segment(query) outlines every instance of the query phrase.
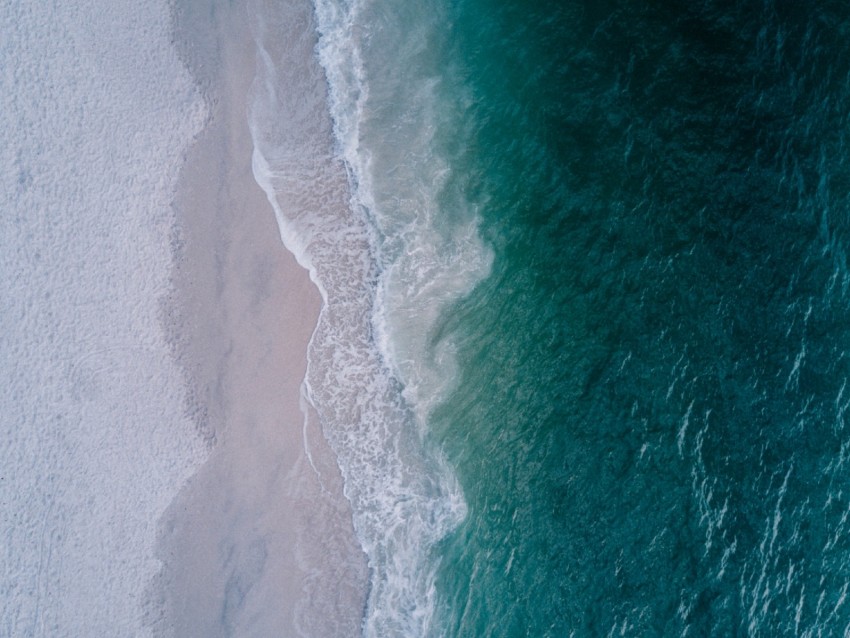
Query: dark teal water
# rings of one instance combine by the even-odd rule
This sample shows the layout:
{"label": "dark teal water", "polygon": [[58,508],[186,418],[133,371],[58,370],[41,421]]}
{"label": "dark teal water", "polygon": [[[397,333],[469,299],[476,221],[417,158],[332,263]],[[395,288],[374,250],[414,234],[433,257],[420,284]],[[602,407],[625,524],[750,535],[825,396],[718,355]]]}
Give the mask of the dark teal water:
{"label": "dark teal water", "polygon": [[369,636],[833,636],[850,634],[850,430],[847,425],[850,330],[850,164],[850,7],[840,2],[694,2],[471,0],[315,0],[320,59],[327,75],[338,152],[348,170],[353,217],[341,217],[332,207],[293,223],[328,301],[311,348],[310,395],[339,459],[371,577],[362,633]]}
{"label": "dark teal water", "polygon": [[441,543],[438,582],[446,636],[845,635],[850,629],[850,606],[846,601],[850,571],[850,472],[847,422],[850,330],[847,259],[850,201],[850,7],[840,2],[523,2],[516,0],[460,0],[445,3],[447,77],[472,95],[454,123],[455,180],[481,213],[480,234],[494,251],[492,274],[446,315],[441,334],[458,345],[459,385],[431,418],[431,428],[457,473],[469,510],[464,522]]}

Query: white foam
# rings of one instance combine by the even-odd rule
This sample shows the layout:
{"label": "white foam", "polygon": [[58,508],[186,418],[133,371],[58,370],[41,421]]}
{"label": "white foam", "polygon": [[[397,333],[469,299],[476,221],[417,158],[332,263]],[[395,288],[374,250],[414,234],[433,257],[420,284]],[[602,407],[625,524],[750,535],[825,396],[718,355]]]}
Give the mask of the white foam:
{"label": "white foam", "polygon": [[[436,237],[434,208],[408,229],[414,242],[391,254],[385,241],[389,235],[381,220],[391,221],[374,197],[371,148],[361,145],[361,126],[369,91],[358,43],[364,32],[358,16],[363,4],[319,1],[314,6],[320,33],[318,53],[322,66],[306,71],[284,63],[292,48],[305,45],[291,29],[301,20],[291,7],[258,6],[254,26],[260,62],[254,87],[250,123],[255,146],[254,172],[276,212],[283,241],[311,273],[325,301],[309,352],[306,391],[322,422],[324,433],[335,451],[345,482],[345,494],[352,504],[355,529],[371,566],[371,583],[364,627],[365,635],[423,636],[434,632],[436,562],[433,552],[436,543],[465,517],[465,504],[457,482],[440,456],[424,445],[418,427],[430,408],[425,403],[438,394],[435,371],[445,375],[452,365],[450,353],[439,353],[443,361],[429,361],[425,356],[433,327],[443,309],[469,287],[482,271],[460,247],[479,247],[474,219],[466,218],[450,261],[420,252]],[[426,338],[400,350],[395,344],[406,343],[398,328],[396,309],[402,314],[417,310]],[[329,96],[315,87],[327,78]],[[326,104],[333,115],[333,139]],[[411,275],[410,296],[404,278]],[[448,246],[443,235],[438,252]],[[426,205],[435,206],[432,194]]]}
{"label": "white foam", "polygon": [[[480,239],[478,209],[463,197],[443,197],[453,168],[441,150],[438,135],[455,115],[438,108],[447,101],[438,94],[442,83],[440,64],[431,61],[432,68],[419,60],[429,57],[432,32],[443,29],[438,16],[427,5],[405,12],[406,25],[387,24],[370,32],[370,23],[382,21],[380,6],[368,0],[345,3],[332,0],[317,0],[316,7],[321,36],[318,52],[330,85],[330,103],[339,150],[349,169],[355,203],[375,227],[377,238],[372,247],[381,272],[373,321],[378,345],[385,360],[404,387],[405,397],[414,408],[421,425],[425,423],[433,407],[453,388],[457,376],[454,346],[449,340],[435,340],[435,332],[448,309],[490,273],[493,251]],[[465,101],[459,85],[452,86],[452,100]],[[367,62],[364,58],[370,47],[375,50]]]}
{"label": "white foam", "polygon": [[0,636],[144,635],[143,591],[159,567],[154,554],[157,519],[206,452],[185,411],[183,387],[160,324],[160,303],[169,289],[172,190],[184,150],[206,118],[205,107],[169,43],[170,19],[166,2],[117,0],[106,7],[93,0],[70,3],[3,3],[0,7],[0,102],[0,202],[0,384],[4,389],[0,403],[0,501],[2,505],[0,568]]}
{"label": "white foam", "polygon": [[[386,393],[402,390],[404,398],[376,418],[400,423],[395,440],[383,438],[402,468],[377,477],[382,509],[403,506],[405,523],[394,529],[390,516],[376,516],[364,526],[363,540],[374,571],[365,635],[430,635],[442,632],[435,620],[437,602],[434,581],[438,564],[432,552],[436,543],[465,518],[466,506],[456,478],[438,451],[423,443],[431,410],[455,384],[456,368],[453,343],[433,338],[445,311],[489,272],[492,256],[477,234],[478,215],[465,201],[455,201],[456,210],[446,210],[438,201],[451,170],[433,140],[441,122],[435,108],[439,79],[403,62],[428,51],[428,29],[436,28],[429,7],[422,5],[407,25],[383,24],[387,31],[403,35],[398,42],[379,42],[384,29],[371,30],[370,25],[381,23],[380,7],[367,0],[343,1],[315,0],[320,36],[318,53],[330,85],[330,105],[338,148],[348,167],[353,206],[372,228],[370,247],[375,262],[377,287],[370,311],[368,330],[376,364],[386,366]],[[387,466],[386,455],[377,455],[370,463]],[[399,530],[388,542],[381,537],[387,529]],[[387,119],[386,110],[404,109]],[[396,100],[395,92],[414,95]],[[366,61],[370,46],[377,52]]]}

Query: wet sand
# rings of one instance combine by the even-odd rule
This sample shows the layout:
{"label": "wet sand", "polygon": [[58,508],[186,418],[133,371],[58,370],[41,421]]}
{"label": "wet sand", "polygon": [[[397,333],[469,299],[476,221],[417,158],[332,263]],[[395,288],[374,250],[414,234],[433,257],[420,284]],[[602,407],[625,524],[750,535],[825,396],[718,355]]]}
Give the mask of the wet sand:
{"label": "wet sand", "polygon": [[175,293],[165,314],[190,388],[190,413],[213,447],[209,460],[182,490],[160,522],[159,557],[165,566],[148,593],[147,619],[155,635],[211,638],[219,636],[357,635],[361,618],[365,567],[352,530],[350,510],[334,458],[314,418],[304,420],[308,406],[302,395],[307,348],[322,302],[308,276],[282,244],[271,206],[251,173],[252,146],[246,113],[254,68],[254,44],[248,23],[246,2],[231,7],[206,0],[190,0],[177,8],[175,37],[182,56],[212,105],[210,121],[190,150],[181,177],[176,205],[180,227],[175,239]]}

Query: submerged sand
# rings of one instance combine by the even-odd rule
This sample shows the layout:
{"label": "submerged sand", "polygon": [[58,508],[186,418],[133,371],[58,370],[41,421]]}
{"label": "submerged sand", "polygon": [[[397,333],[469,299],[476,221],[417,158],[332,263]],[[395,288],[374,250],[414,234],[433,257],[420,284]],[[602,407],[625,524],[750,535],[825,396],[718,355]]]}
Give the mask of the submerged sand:
{"label": "submerged sand", "polygon": [[176,245],[175,294],[168,313],[177,352],[190,385],[191,410],[201,431],[214,442],[210,458],[179,494],[162,520],[159,555],[165,566],[150,590],[148,618],[155,635],[212,638],[219,636],[357,635],[364,601],[365,565],[354,535],[338,467],[314,419],[305,420],[306,405],[301,389],[307,363],[307,347],[320,310],[321,298],[306,274],[282,244],[272,209],[251,171],[252,144],[247,120],[248,96],[254,73],[254,46],[244,2],[234,6],[204,0],[182,2],[176,13],[176,35],[181,53],[210,102],[211,119],[191,149],[181,177],[176,205],[180,225]]}

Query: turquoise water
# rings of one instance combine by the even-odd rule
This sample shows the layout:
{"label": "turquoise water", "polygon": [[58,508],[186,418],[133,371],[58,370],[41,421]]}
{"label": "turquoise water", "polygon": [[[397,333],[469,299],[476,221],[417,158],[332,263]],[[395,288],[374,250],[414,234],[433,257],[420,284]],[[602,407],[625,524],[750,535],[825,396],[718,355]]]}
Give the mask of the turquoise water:
{"label": "turquoise water", "polygon": [[462,382],[435,418],[435,428],[457,470],[469,508],[468,518],[445,542],[440,585],[448,604],[447,633],[454,636],[677,635],[838,635],[848,632],[848,504],[847,357],[848,105],[850,12],[839,3],[821,3],[817,10],[774,3],[531,3],[478,1],[453,4],[454,42],[475,98],[468,112],[482,197],[483,235],[496,251],[494,272],[447,321],[461,344]]}
{"label": "turquoise water", "polygon": [[[844,419],[850,401],[848,236],[850,77],[850,9],[841,3],[721,2],[522,2],[518,0],[429,0],[418,2],[316,0],[320,59],[327,73],[338,154],[344,158],[368,267],[352,290],[363,290],[370,355],[357,364],[371,367],[357,400],[382,409],[354,411],[356,437],[313,396],[341,463],[359,535],[369,558],[372,584],[363,623],[366,636],[841,635],[850,631],[850,514],[850,434]],[[368,399],[380,377],[380,401]]]}

